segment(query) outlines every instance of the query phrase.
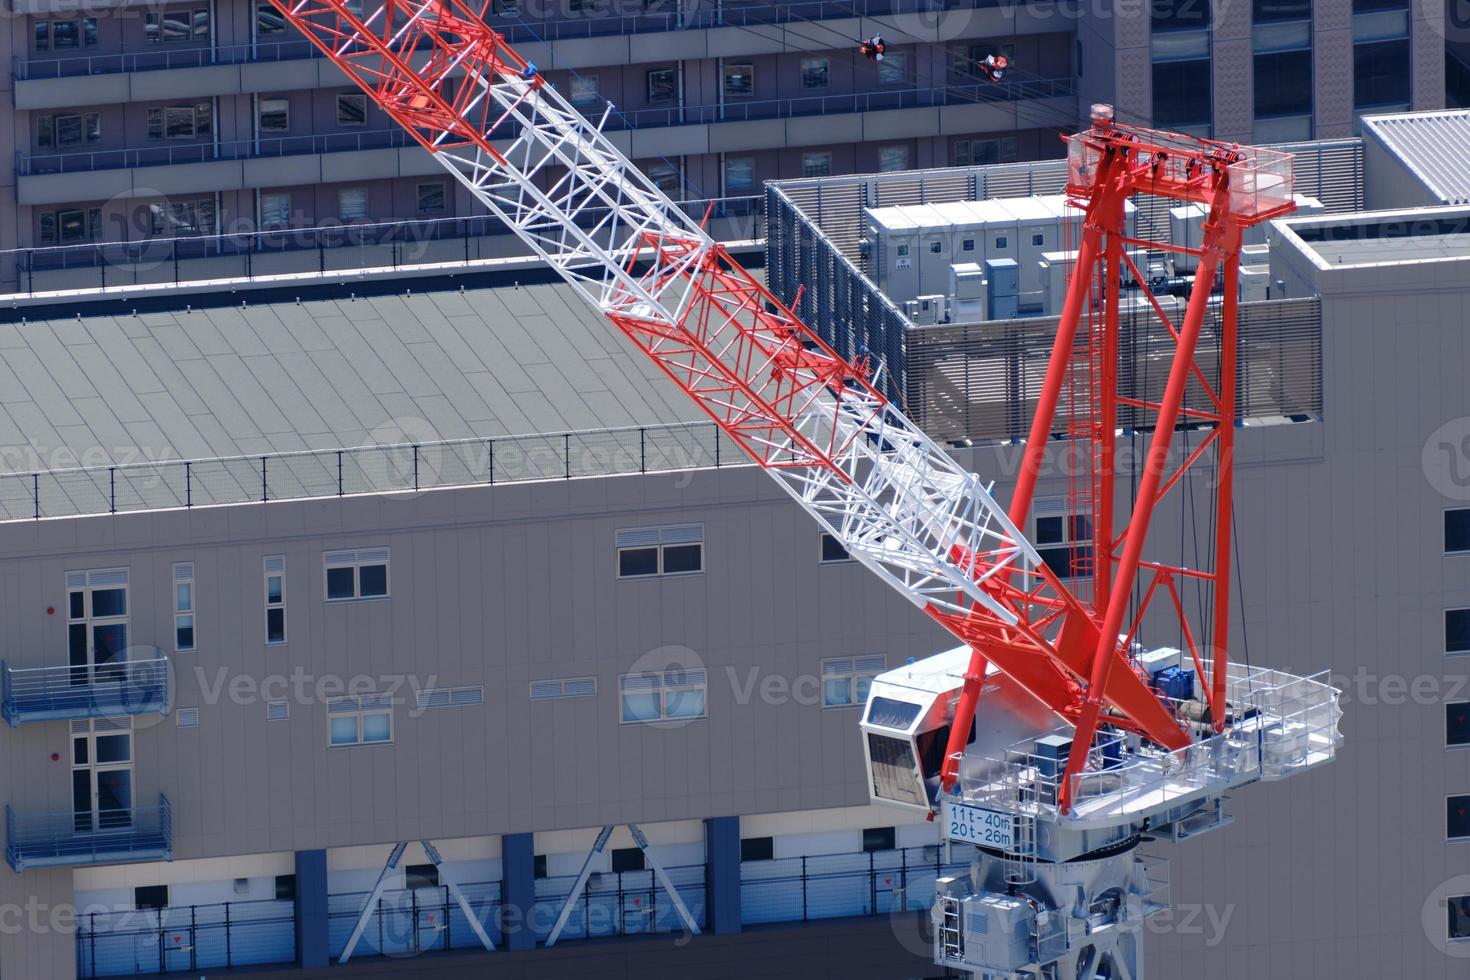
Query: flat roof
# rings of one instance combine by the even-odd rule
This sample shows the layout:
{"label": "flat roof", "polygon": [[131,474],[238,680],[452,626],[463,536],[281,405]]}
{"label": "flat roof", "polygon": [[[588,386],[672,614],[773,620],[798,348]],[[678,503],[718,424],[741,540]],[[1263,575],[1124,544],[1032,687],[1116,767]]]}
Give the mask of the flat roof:
{"label": "flat roof", "polygon": [[1280,219],[1277,225],[1322,267],[1377,266],[1400,263],[1417,263],[1470,258],[1470,208],[1420,208],[1338,215]]}
{"label": "flat roof", "polygon": [[177,310],[85,316],[0,323],[0,473],[175,459],[196,459],[681,422],[702,417],[692,403],[566,284],[466,288],[367,296],[198,308],[199,296],[180,295]]}
{"label": "flat roof", "polygon": [[1371,135],[1393,154],[1434,194],[1445,204],[1470,204],[1470,169],[1465,162],[1470,156],[1470,109],[1453,109],[1438,111],[1397,113],[1362,117],[1363,132]]}

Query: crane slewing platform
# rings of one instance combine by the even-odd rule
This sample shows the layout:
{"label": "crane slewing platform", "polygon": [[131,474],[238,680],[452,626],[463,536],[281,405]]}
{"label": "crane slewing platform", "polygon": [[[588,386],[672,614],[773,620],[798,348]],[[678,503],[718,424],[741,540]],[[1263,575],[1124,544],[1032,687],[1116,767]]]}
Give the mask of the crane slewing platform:
{"label": "crane slewing platform", "polygon": [[[1091,129],[1069,138],[1069,194],[1084,216],[1076,266],[1010,507],[1001,507],[987,482],[952,459],[880,392],[872,363],[844,359],[772,293],[622,155],[595,120],[585,117],[483,21],[489,0],[388,0],[366,11],[358,0],[271,0],[275,7],[480,202],[597,309],[862,564],[953,634],[962,647],[875,680],[862,724],[873,799],[943,815],[951,846],[974,848],[972,874],[939,883],[934,909],[936,962],[984,977],[1139,977],[1138,923],[1156,903],[1133,845],[1145,832],[1183,837],[1224,823],[1224,794],[1244,783],[1289,775],[1331,759],[1338,743],[1336,692],[1322,680],[1232,664],[1227,658],[1234,411],[1234,301],[1241,229],[1292,209],[1290,157],[1284,154],[1124,126],[1095,106]],[[1124,201],[1142,192],[1198,204],[1207,210],[1195,281],[1181,324],[1151,301],[1176,344],[1167,383],[1155,402],[1120,396],[1118,382],[1118,288],[1133,262],[1125,235]],[[1088,459],[1072,505],[1091,514],[1089,558],[1063,581],[1022,533],[1059,419]],[[1205,569],[1152,560],[1144,549],[1155,508],[1195,466],[1216,468],[1213,562]],[[1149,447],[1130,514],[1114,508],[1117,417],[1122,408],[1151,416]],[[1224,280],[1220,358],[1213,375],[1196,354],[1218,269]],[[1140,626],[1171,604],[1184,650],[1145,650]],[[1208,593],[1209,623],[1191,624],[1180,596],[1185,584]],[[1171,464],[1171,441],[1182,424],[1206,433],[1180,464]]]}

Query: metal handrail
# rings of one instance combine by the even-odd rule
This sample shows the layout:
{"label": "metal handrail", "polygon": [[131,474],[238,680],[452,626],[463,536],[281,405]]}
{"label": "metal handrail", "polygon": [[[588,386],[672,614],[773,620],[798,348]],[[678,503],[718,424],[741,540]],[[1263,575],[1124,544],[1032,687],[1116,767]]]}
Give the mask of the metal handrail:
{"label": "metal handrail", "polygon": [[0,521],[65,517],[422,490],[750,465],[712,422],[687,422],[494,437],[134,463],[0,474]]}
{"label": "metal handrail", "polygon": [[160,853],[168,857],[172,852],[171,804],[165,795],[160,794],[158,806],[101,811],[59,812],[25,815],[17,815],[10,804],[6,805],[6,851],[8,864],[18,873],[28,865],[68,865],[123,860],[132,855]]}
{"label": "metal handrail", "polygon": [[105,664],[48,666],[33,668],[15,668],[0,660],[0,673],[3,677],[3,716],[12,727],[25,720],[96,717],[166,711],[169,702],[170,684],[170,665],[166,657],[121,661]]}
{"label": "metal handrail", "polygon": [[[639,9],[637,13],[541,19],[489,9],[485,20],[513,44],[725,27],[738,28],[908,13],[935,14],[934,8],[919,0],[802,0],[798,2],[761,3],[747,7],[713,3],[705,9],[676,9],[660,12]],[[142,50],[46,58],[13,57],[13,75],[16,80],[43,79],[226,64],[245,64],[322,57],[315,48],[303,41],[282,40],[218,46],[159,43]],[[943,10],[965,10],[999,6],[1002,0],[950,0]]]}
{"label": "metal handrail", "polygon": [[[1068,77],[995,83],[981,82],[939,86],[898,88],[855,93],[759,100],[727,99],[718,103],[667,106],[616,112],[606,118],[607,131],[840,114],[1075,96],[1075,82]],[[17,173],[23,176],[72,173],[108,169],[147,167],[406,147],[414,144],[406,129],[396,128],[174,144],[127,148],[16,155]],[[600,116],[607,100],[602,99],[581,108],[592,118]],[[512,138],[515,130],[496,131],[497,138]]]}

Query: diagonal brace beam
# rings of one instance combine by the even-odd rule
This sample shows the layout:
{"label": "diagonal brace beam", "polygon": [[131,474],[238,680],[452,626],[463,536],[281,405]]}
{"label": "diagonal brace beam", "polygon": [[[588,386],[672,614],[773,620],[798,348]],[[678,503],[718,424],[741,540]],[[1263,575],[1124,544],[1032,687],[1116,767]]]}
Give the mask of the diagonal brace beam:
{"label": "diagonal brace beam", "polygon": [[604,849],[613,829],[612,824],[603,827],[587,856],[572,888],[563,904],[556,921],[544,945],[549,948],[555,945],[585,887],[591,873],[593,861]]}
{"label": "diagonal brace beam", "polygon": [[700,928],[665,871],[649,850],[649,841],[638,826],[630,823],[627,826],[637,845],[642,850],[646,863],[653,871],[658,880],[663,886],[690,935],[700,935]]}
{"label": "diagonal brace beam", "polygon": [[399,864],[406,847],[406,842],[400,842],[395,845],[377,879],[363,906],[338,962],[344,964],[348,963],[370,920],[374,910],[386,887],[389,876],[395,871]]}
{"label": "diagonal brace beam", "polygon": [[487,951],[495,951],[495,946],[462,890],[443,865],[441,855],[431,841],[425,839],[420,842],[432,864],[436,867],[440,884],[446,887],[459,906],[471,928]]}

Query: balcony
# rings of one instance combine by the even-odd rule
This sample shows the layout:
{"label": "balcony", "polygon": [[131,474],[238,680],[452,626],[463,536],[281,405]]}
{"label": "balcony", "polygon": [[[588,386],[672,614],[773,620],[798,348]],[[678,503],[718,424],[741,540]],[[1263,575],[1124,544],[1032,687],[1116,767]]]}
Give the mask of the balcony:
{"label": "balcony", "polygon": [[[711,131],[737,124],[812,117],[844,118],[858,126],[858,131],[839,133],[823,126],[815,142],[844,142],[909,135],[895,132],[868,134],[861,130],[870,114],[917,109],[946,109],[963,112],[965,108],[1075,98],[1075,82],[1068,78],[869,91],[849,94],[647,108],[625,113],[613,107],[603,129],[631,134],[617,141],[633,158],[757,148],[714,138]],[[16,154],[16,172],[21,178],[166,166],[215,165],[229,162],[413,147],[415,142],[404,129],[377,130],[32,155]],[[1024,113],[1007,108],[1003,115],[1006,128],[1037,128],[1065,124],[1066,118],[1054,118],[1040,108]],[[352,176],[359,179],[437,173],[433,164],[406,168],[395,154],[387,154],[378,172],[365,173],[356,167]],[[641,148],[638,133],[653,130],[693,135],[693,146],[670,147],[667,136],[657,140],[660,149]],[[773,146],[806,146],[798,131],[774,141]],[[918,133],[974,131],[944,124],[937,129],[927,121]],[[609,103],[603,101],[580,108],[590,117],[598,120]],[[260,186],[293,182],[276,172],[276,179],[233,186]],[[493,132],[498,141],[513,139],[516,131],[507,126]],[[315,181],[341,179],[322,172]],[[22,203],[54,203],[28,200],[22,192]],[[159,185],[156,189],[168,193],[173,189]],[[1066,117],[1076,109],[1068,102]]]}
{"label": "balcony", "polygon": [[22,723],[62,719],[79,719],[167,712],[170,699],[171,667],[166,657],[89,666],[65,666],[15,669],[0,661],[0,682],[3,686],[3,717],[14,728]]}
{"label": "balcony", "polygon": [[6,805],[6,860],[17,874],[29,868],[85,865],[127,861],[172,860],[171,805],[161,793],[158,806],[80,813],[66,812],[20,816]]}

